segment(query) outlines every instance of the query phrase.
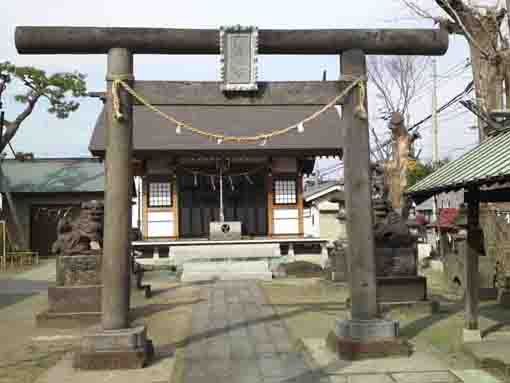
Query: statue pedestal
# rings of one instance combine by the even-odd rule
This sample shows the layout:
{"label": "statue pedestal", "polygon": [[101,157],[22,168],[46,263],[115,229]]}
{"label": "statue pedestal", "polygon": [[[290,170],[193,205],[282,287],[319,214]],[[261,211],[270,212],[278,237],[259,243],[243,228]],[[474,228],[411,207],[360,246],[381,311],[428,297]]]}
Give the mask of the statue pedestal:
{"label": "statue pedestal", "polygon": [[417,262],[418,258],[417,249],[416,245],[412,246],[392,247],[385,247],[378,245],[376,249],[377,289],[378,302],[404,302],[423,301],[427,299],[427,283],[426,278],[422,276],[418,276],[418,266]]}
{"label": "statue pedestal", "polygon": [[48,297],[49,309],[35,316],[38,327],[64,327],[87,326],[100,322],[101,317],[101,302],[102,298],[101,294],[102,290],[101,281],[101,254],[96,255],[58,256],[56,266],[56,278],[57,286],[48,288]]}

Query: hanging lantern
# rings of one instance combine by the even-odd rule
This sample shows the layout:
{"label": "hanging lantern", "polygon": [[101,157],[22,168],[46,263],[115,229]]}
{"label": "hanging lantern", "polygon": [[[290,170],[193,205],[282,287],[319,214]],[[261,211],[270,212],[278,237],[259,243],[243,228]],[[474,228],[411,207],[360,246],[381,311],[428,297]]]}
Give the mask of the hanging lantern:
{"label": "hanging lantern", "polygon": [[182,133],[182,126],[181,124],[177,124],[176,129],[176,134],[179,135]]}
{"label": "hanging lantern", "polygon": [[217,144],[222,144],[223,142],[223,138],[218,138],[217,140]]}
{"label": "hanging lantern", "polygon": [[304,124],[305,123],[301,122],[297,125],[297,129],[298,133],[304,133],[305,127],[304,129]]}
{"label": "hanging lantern", "polygon": [[267,138],[263,138],[261,142],[260,141],[260,146],[265,146],[267,143]]}

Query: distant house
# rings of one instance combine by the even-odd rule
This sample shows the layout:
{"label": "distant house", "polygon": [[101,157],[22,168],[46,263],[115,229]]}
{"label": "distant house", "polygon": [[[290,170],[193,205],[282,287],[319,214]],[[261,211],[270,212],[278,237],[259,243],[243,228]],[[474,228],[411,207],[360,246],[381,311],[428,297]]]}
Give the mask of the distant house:
{"label": "distant house", "polygon": [[[439,214],[439,210],[442,209],[453,208],[458,209],[464,202],[464,190],[445,193],[441,193],[435,196],[436,200],[436,207],[438,210],[437,214]],[[415,206],[416,213],[424,216],[428,222],[433,223],[433,213],[434,197],[431,197]]]}
{"label": "distant house", "polygon": [[[312,237],[318,237],[332,241],[339,239],[346,239],[347,237],[345,221],[340,221],[338,218],[339,213],[345,212],[345,209],[343,185],[337,181],[327,181],[307,187],[304,192],[304,226],[305,236]],[[330,199],[334,196],[343,202],[330,202]]]}
{"label": "distant house", "polygon": [[[23,248],[23,237],[27,247],[34,251],[38,251],[41,257],[48,257],[51,253],[51,247],[56,238],[57,223],[60,217],[69,214],[73,216],[77,215],[82,202],[93,200],[104,200],[104,183],[105,179],[103,163],[94,158],[60,158],[38,159],[28,158],[23,160],[11,159],[2,160],[1,167],[4,176],[0,185],[0,190],[2,194],[2,217],[7,223],[7,231],[11,241],[16,243],[18,247]],[[22,235],[17,234],[12,213],[16,214],[21,227]],[[13,211],[5,195],[9,190],[14,206]]]}

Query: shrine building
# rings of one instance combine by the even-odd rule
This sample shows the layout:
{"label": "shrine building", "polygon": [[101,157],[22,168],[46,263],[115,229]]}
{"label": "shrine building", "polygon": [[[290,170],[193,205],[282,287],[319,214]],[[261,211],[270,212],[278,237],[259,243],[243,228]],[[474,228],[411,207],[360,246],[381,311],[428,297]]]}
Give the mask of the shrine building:
{"label": "shrine building", "polygon": [[[317,156],[341,157],[342,127],[340,107],[331,108],[307,124],[303,132],[297,131],[252,143],[218,142],[176,127],[135,100],[133,111],[134,128],[133,137],[133,173],[142,179],[142,192],[139,196],[141,230],[144,241],[165,240],[204,240],[210,237],[210,222],[220,221],[220,194],[223,195],[224,222],[241,222],[241,239],[281,238],[304,238],[303,197],[303,177],[313,171]],[[259,90],[247,96],[241,95],[233,98],[221,92],[219,83],[190,83],[168,82],[163,86],[137,80],[135,89],[144,92],[150,103],[165,113],[214,133],[232,136],[251,136],[291,126],[311,115],[325,104],[314,100],[302,105],[275,103],[270,91],[277,92],[278,85],[259,83]],[[105,158],[105,115],[104,111],[99,115],[90,143],[90,151],[96,156]],[[296,82],[296,90],[306,84]],[[250,99],[259,100],[251,105]]]}

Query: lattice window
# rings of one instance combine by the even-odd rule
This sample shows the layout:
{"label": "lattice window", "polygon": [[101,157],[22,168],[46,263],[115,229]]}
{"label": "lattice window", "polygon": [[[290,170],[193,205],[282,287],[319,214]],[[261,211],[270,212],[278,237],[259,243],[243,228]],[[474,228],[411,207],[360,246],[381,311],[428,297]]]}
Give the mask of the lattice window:
{"label": "lattice window", "polygon": [[148,200],[149,204],[149,207],[172,207],[172,188],[170,182],[149,182],[149,196]]}
{"label": "lattice window", "polygon": [[297,204],[297,184],[296,180],[292,179],[282,179],[274,181],[274,204]]}

